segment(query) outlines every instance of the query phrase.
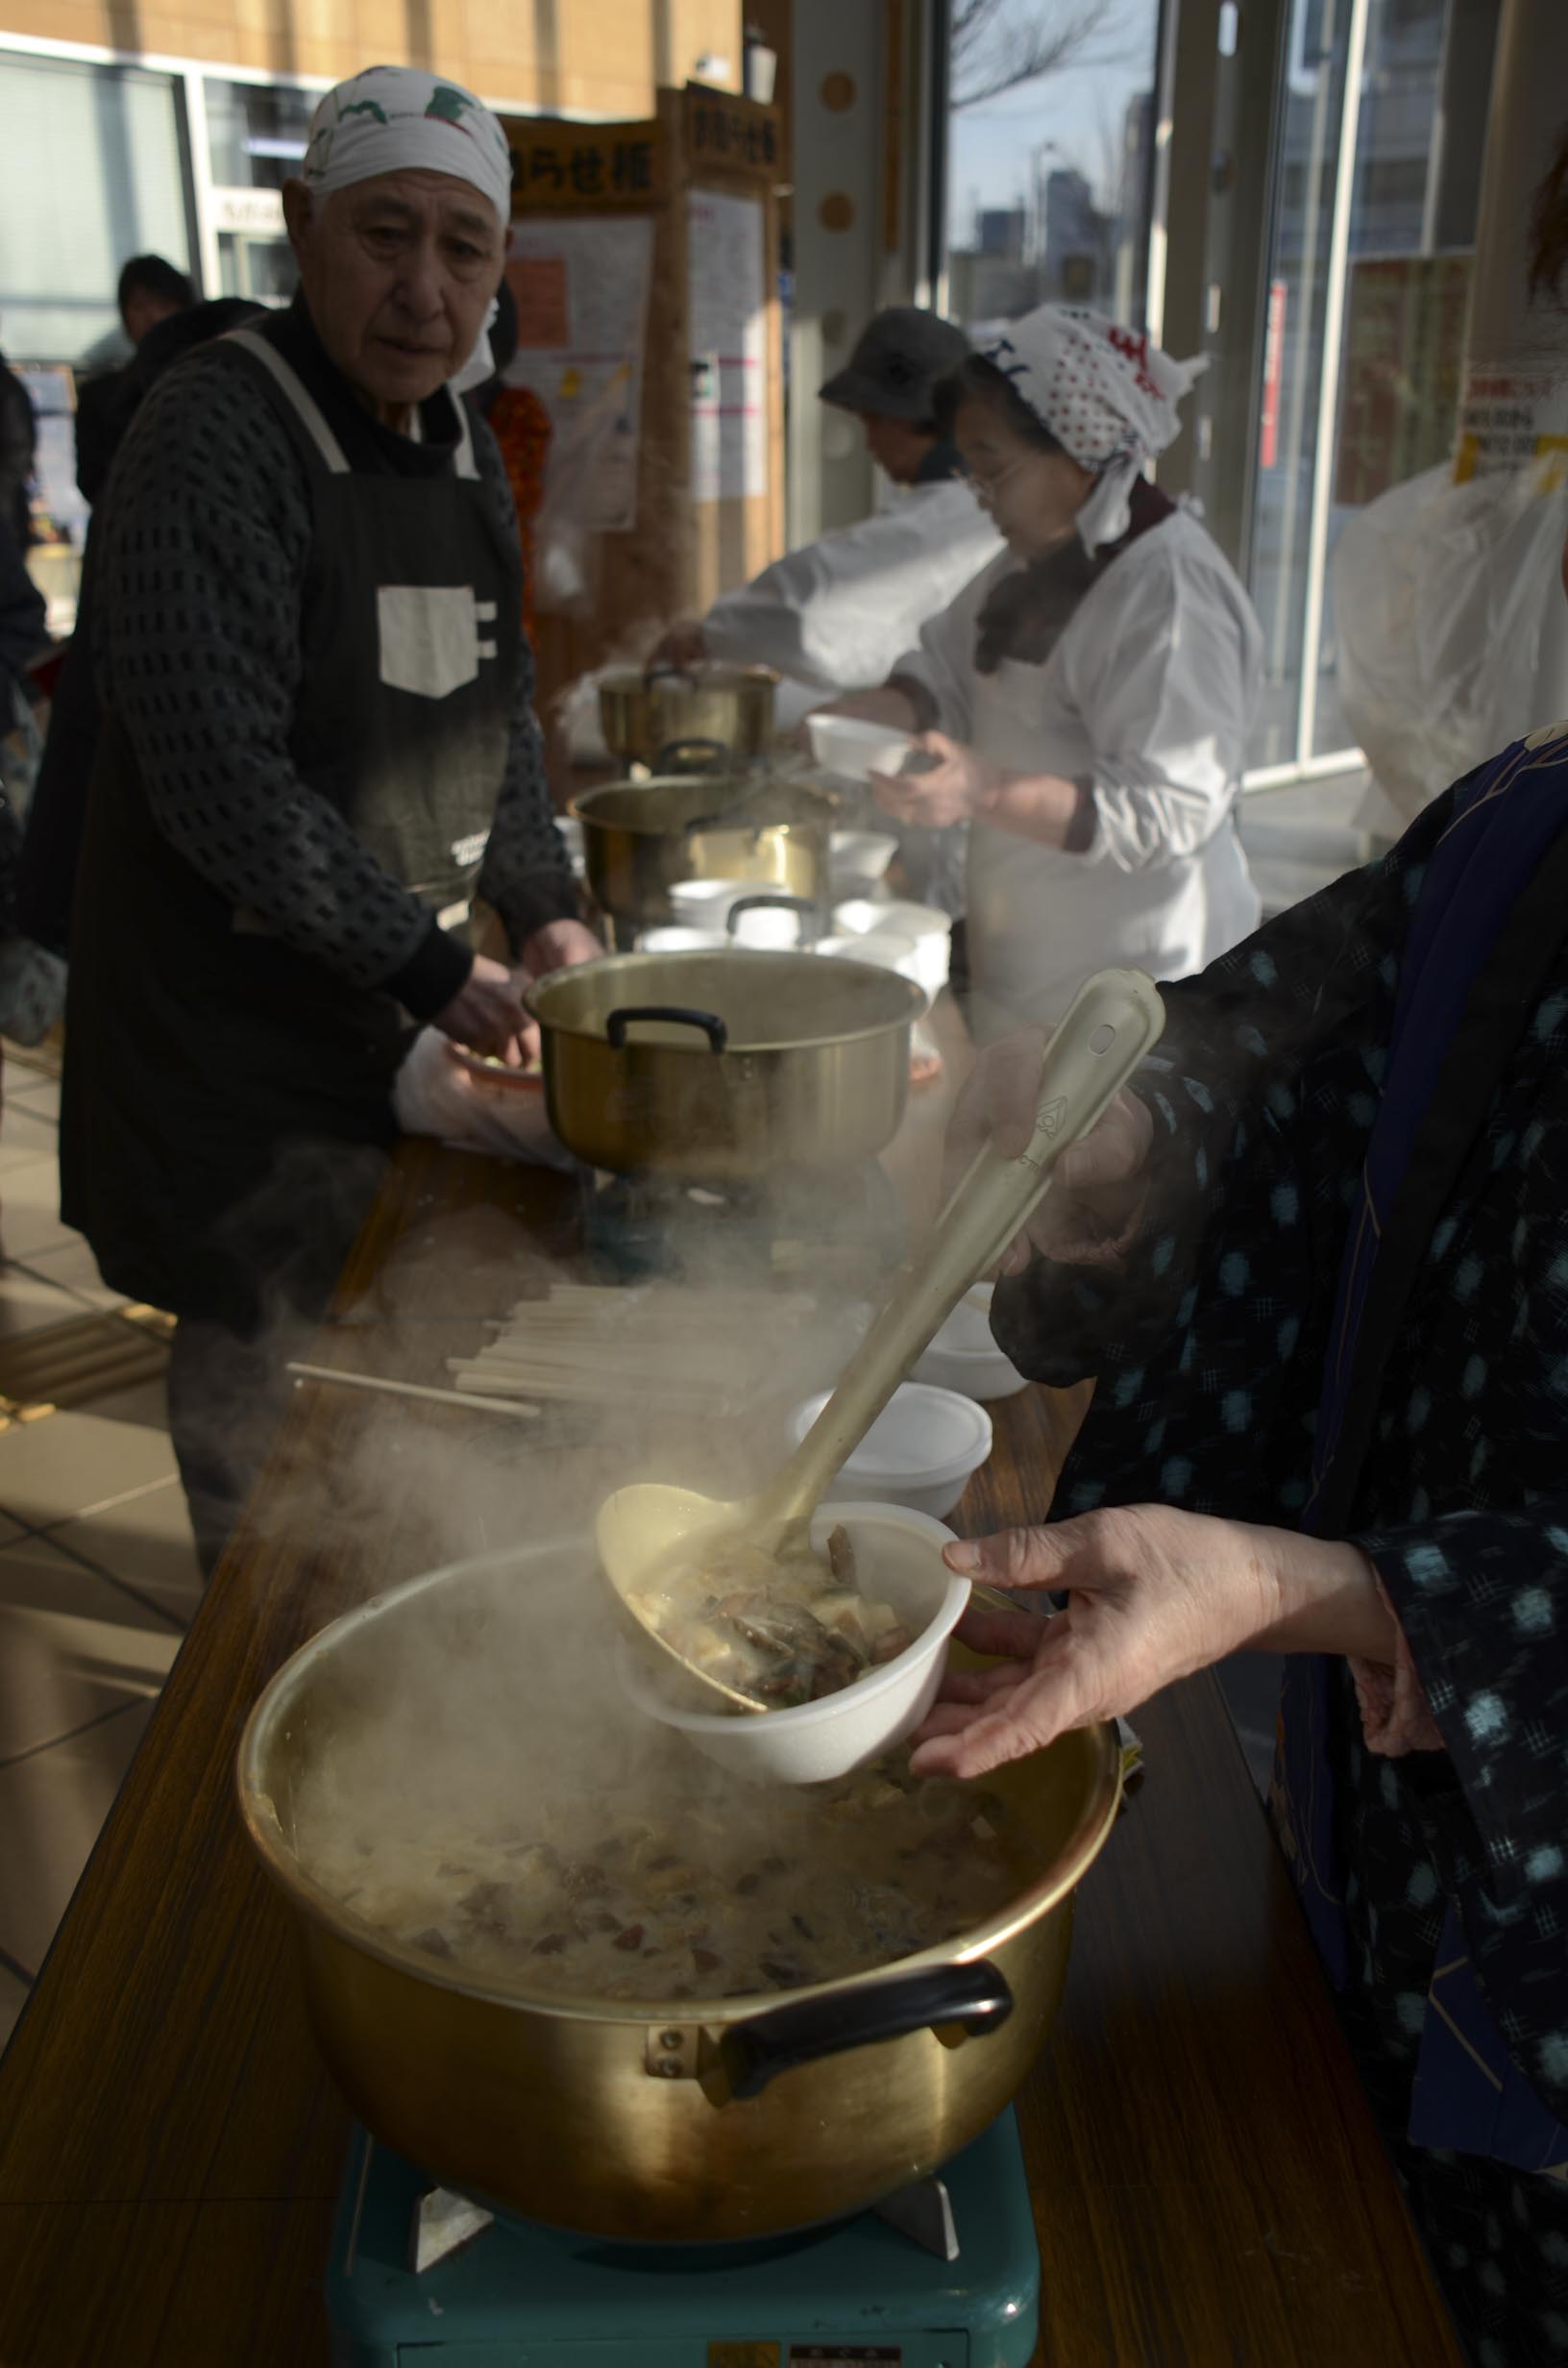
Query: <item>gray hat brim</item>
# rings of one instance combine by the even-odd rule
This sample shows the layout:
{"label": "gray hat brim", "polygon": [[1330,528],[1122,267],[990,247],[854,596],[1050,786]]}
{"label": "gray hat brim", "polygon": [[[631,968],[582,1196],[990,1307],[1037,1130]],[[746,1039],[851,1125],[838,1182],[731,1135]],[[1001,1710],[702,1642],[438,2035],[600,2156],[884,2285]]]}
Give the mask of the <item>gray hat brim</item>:
{"label": "gray hat brim", "polygon": [[850,367],[838,372],[819,388],[819,400],[829,406],[863,416],[871,415],[888,417],[922,425],[931,419],[931,391],[917,385],[905,391],[894,391]]}

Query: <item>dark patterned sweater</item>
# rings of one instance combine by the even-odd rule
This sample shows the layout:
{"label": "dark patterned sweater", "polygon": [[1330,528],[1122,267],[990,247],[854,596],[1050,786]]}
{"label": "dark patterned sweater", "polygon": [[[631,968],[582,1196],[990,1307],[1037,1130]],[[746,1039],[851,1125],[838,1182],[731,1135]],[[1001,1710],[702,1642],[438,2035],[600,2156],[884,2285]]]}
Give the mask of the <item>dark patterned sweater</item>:
{"label": "dark patterned sweater", "polygon": [[[286,431],[234,355],[208,345],[171,372],[147,398],[123,444],[94,540],[94,643],[100,697],[127,729],[159,827],[208,885],[268,923],[285,943],[360,986],[386,986],[418,1018],[429,1018],[461,989],[472,960],[468,949],[437,926],[427,904],[376,863],[341,813],[297,777],[287,746],[300,667],[299,620],[312,531],[308,481]],[[574,885],[546,783],[533,699],[533,659],[523,644],[507,758],[478,892],[500,914],[515,949],[542,923],[576,912]],[[446,395],[424,407],[429,440],[421,444],[379,427],[355,403],[323,353],[302,306],[293,308],[282,343],[355,466],[365,455],[411,474],[439,467]],[[509,540],[517,536],[512,496],[492,436],[474,420],[476,456]]]}

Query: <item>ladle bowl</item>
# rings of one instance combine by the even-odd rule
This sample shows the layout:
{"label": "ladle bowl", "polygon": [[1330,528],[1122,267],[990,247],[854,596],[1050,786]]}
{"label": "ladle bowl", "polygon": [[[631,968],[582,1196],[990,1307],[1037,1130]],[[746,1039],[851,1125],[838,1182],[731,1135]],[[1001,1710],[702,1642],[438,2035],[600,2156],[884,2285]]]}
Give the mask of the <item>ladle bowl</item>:
{"label": "ladle bowl", "polygon": [[[595,1524],[601,1573],[643,1630],[696,1681],[739,1709],[765,1708],[683,1655],[663,1631],[705,1541],[730,1537],[773,1553],[803,1532],[832,1481],[966,1292],[988,1272],[1046,1192],[1061,1153],[1090,1130],[1162,1033],[1164,1010],[1153,982],[1139,971],[1111,970],[1090,978],[1043,1048],[1032,1139],[1020,1156],[1009,1159],[988,1142],[958,1185],[922,1246],[902,1271],[813,1425],[772,1484],[749,1497],[724,1501],[674,1484],[632,1484],[606,1498]],[[853,1684],[826,1700],[845,1704],[858,1689]]]}

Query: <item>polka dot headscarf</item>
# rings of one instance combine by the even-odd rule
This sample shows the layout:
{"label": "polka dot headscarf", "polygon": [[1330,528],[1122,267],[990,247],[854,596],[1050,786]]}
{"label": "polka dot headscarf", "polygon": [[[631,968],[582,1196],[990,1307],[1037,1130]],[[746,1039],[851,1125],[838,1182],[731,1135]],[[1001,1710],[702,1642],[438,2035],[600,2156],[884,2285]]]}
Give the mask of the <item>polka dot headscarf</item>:
{"label": "polka dot headscarf", "polygon": [[1008,379],[1017,393],[1078,465],[1099,481],[1079,513],[1078,530],[1087,550],[1118,540],[1128,530],[1130,489],[1147,461],[1170,446],[1181,427],[1178,406],[1205,366],[1205,361],[1177,362],[1142,335],[1088,309],[1050,305],[1026,314],[978,352]]}

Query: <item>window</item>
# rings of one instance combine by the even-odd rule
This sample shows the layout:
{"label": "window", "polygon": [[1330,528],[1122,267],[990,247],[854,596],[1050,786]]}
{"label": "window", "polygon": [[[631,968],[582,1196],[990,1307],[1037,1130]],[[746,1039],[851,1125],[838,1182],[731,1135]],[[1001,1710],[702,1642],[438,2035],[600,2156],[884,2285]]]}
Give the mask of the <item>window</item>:
{"label": "window", "polygon": [[90,365],[123,358],[115,293],[120,267],[134,254],[155,252],[189,271],[192,252],[184,156],[183,111],[174,78],[133,67],[29,58],[0,52],[0,220],[12,228],[0,251],[0,326],[7,350],[15,358]]}
{"label": "window", "polygon": [[[1062,33],[1068,16],[1053,0],[969,0],[954,16],[949,139],[949,308],[971,332],[1054,300],[1085,305],[1135,325],[1144,323],[1153,177],[1159,0],[1108,0],[1104,9],[1076,11],[1083,31]],[[1045,71],[1024,74],[1031,44],[1040,59],[1060,51]]]}

